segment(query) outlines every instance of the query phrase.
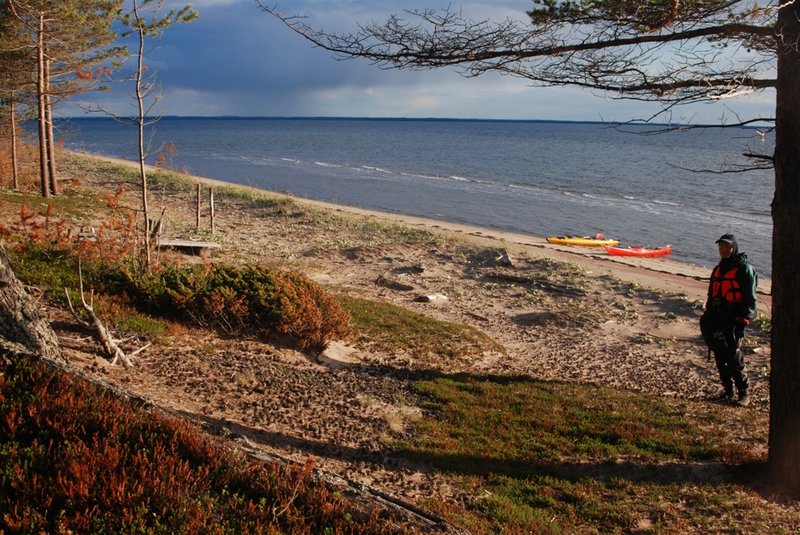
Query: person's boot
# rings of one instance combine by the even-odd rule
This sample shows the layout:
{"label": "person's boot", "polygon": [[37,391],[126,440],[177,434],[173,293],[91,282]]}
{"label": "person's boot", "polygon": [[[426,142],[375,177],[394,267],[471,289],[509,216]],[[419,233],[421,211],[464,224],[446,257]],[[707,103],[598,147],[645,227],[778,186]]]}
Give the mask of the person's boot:
{"label": "person's boot", "polygon": [[715,398],[715,400],[721,403],[730,403],[735,402],[736,398],[734,394],[733,389],[725,389],[722,393]]}
{"label": "person's boot", "polygon": [[749,406],[750,402],[750,399],[747,391],[740,391],[738,397],[737,402],[736,402],[738,406],[745,407]]}

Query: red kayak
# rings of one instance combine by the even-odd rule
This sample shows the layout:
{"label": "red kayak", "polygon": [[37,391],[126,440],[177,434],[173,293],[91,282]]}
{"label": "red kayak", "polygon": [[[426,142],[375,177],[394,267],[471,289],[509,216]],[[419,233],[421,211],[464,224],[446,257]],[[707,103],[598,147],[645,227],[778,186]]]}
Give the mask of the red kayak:
{"label": "red kayak", "polygon": [[659,248],[635,247],[604,246],[609,255],[619,256],[648,257],[652,257],[668,255],[672,252],[672,247],[669,245]]}

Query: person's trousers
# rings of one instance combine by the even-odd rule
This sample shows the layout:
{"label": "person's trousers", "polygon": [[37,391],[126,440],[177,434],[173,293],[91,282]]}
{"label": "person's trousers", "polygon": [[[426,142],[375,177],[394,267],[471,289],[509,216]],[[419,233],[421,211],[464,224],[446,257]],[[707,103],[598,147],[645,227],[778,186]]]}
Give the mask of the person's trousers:
{"label": "person's trousers", "polygon": [[732,396],[734,392],[733,388],[735,386],[740,396],[747,392],[749,384],[745,369],[744,358],[743,353],[740,348],[741,337],[734,335],[734,329],[730,329],[729,333],[718,332],[714,333],[714,338],[711,349],[714,354],[719,376],[726,393]]}

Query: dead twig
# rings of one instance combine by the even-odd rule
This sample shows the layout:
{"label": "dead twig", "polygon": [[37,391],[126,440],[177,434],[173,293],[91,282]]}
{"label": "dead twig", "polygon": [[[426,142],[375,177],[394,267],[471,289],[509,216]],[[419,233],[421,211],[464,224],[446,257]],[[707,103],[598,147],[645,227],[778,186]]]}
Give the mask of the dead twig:
{"label": "dead twig", "polygon": [[83,286],[82,273],[81,267],[79,262],[79,285],[82,304],[89,318],[88,321],[84,319],[75,311],[67,288],[64,289],[70,311],[78,323],[85,328],[94,331],[96,337],[100,342],[104,349],[106,354],[112,359],[111,364],[116,364],[119,359],[126,365],[132,367],[133,363],[130,357],[139,353],[150,345],[149,343],[136,351],[130,355],[126,355],[113,338],[110,332],[96,314],[93,308],[93,289],[90,293],[89,303],[87,303]]}

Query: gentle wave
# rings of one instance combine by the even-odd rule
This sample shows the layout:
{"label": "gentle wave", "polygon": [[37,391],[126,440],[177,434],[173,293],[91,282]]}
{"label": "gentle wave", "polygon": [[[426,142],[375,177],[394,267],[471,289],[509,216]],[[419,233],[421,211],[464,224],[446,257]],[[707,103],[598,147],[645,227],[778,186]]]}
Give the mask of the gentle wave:
{"label": "gentle wave", "polygon": [[389,170],[378,167],[372,166],[362,165],[361,168],[364,169],[381,173],[388,174],[392,174],[393,172]]}
{"label": "gentle wave", "polygon": [[[426,216],[537,235],[586,234],[601,231],[624,240],[628,245],[673,243],[675,259],[706,265],[716,262],[713,242],[722,232],[734,232],[761,271],[768,271],[771,261],[771,197],[775,180],[768,171],[736,175],[699,175],[664,162],[710,162],[742,154],[737,145],[753,140],[749,129],[650,136],[631,135],[600,124],[463,121],[370,120],[192,119],[164,118],[151,131],[154,147],[172,140],[179,151],[173,159],[174,166],[199,175],[373,209]],[[65,128],[77,132],[67,142],[68,148],[135,160],[136,149],[130,129],[107,119],[78,120]]]}

